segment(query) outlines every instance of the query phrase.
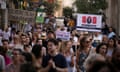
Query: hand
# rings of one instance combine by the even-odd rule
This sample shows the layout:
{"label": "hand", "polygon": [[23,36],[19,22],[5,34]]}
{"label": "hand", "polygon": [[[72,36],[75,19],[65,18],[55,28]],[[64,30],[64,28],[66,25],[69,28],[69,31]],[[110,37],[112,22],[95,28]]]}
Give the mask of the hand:
{"label": "hand", "polygon": [[54,62],[53,61],[52,66],[55,70],[56,67]]}
{"label": "hand", "polygon": [[51,60],[53,59],[49,60],[48,65],[51,67],[53,64],[53,60]]}

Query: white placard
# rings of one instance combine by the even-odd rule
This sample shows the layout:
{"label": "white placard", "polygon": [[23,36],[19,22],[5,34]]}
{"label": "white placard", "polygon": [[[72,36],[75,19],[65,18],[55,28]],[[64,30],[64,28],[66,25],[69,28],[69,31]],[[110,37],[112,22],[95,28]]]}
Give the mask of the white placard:
{"label": "white placard", "polygon": [[77,17],[77,30],[88,31],[97,32],[95,31],[100,32],[101,31],[102,25],[102,15],[98,15],[86,14],[78,14]]}
{"label": "white placard", "polygon": [[60,31],[56,31],[56,36],[57,40],[59,38],[62,40],[66,41],[70,40],[70,32]]}

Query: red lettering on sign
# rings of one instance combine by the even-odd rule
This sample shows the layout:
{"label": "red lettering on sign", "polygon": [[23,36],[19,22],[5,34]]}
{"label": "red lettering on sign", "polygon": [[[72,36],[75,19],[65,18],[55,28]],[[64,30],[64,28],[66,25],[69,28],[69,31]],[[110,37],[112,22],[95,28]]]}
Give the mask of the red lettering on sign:
{"label": "red lettering on sign", "polygon": [[82,19],[82,23],[85,24],[86,22],[86,16],[83,16]]}
{"label": "red lettering on sign", "polygon": [[93,17],[93,24],[96,24],[97,20],[97,18],[95,17]]}

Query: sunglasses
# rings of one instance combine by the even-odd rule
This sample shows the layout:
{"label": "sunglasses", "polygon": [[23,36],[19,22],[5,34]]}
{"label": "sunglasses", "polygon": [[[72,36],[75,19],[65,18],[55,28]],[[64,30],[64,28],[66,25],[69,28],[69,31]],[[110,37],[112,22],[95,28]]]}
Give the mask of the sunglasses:
{"label": "sunglasses", "polygon": [[85,41],[85,43],[90,43],[90,41]]}
{"label": "sunglasses", "polygon": [[11,53],[14,55],[21,55],[18,53]]}

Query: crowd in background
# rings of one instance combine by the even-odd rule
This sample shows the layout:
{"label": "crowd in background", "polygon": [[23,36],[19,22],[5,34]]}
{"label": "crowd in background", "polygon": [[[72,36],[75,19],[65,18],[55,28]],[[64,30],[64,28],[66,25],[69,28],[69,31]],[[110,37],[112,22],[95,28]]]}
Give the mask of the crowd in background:
{"label": "crowd in background", "polygon": [[[24,31],[18,30],[14,27],[10,26],[4,30],[0,30],[0,72],[119,72],[120,70],[120,43],[119,38],[115,32],[114,31],[112,27],[107,27],[107,25],[105,25],[101,32],[93,32],[81,31],[77,31],[75,28],[75,24],[76,24],[75,20],[70,18],[64,20],[64,26],[57,26],[56,22],[54,18],[50,19],[46,19],[45,24],[36,24],[33,26],[29,25]],[[66,41],[64,41],[58,38],[57,40],[55,32],[57,31],[63,31],[70,32],[71,34],[70,40]]]}

